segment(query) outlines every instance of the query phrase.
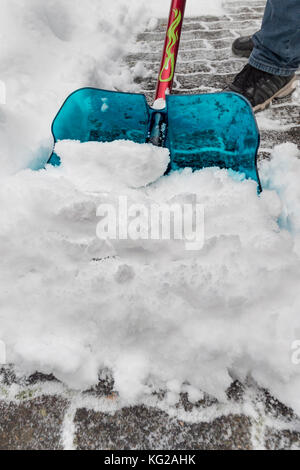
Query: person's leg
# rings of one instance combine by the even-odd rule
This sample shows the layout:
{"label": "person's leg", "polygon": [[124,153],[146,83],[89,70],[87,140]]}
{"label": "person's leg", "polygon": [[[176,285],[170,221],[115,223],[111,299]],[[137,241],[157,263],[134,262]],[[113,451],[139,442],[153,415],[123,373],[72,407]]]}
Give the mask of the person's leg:
{"label": "person's leg", "polygon": [[261,30],[252,37],[254,48],[249,60],[250,65],[258,69],[275,75],[288,76],[297,70],[300,65],[300,0],[268,0],[265,11]]}
{"label": "person's leg", "polygon": [[252,40],[254,44],[254,48],[249,58],[249,62],[240,73],[236,76],[231,84],[226,87],[224,91],[232,91],[243,95],[249,100],[255,111],[263,110],[271,103],[273,99],[287,96],[295,90],[296,86],[296,79],[295,72],[300,64],[300,0],[268,0],[264,16],[261,30],[253,36]]}

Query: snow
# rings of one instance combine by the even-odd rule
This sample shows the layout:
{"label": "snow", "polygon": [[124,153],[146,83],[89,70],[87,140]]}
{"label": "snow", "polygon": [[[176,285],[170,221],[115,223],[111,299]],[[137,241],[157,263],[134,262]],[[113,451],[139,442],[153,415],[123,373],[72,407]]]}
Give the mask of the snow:
{"label": "snow", "polygon": [[119,141],[108,143],[89,142],[81,144],[75,141],[62,141],[56,144],[55,149],[56,154],[60,157],[63,162],[63,172],[64,176],[80,187],[89,191],[96,191],[100,188],[111,192],[115,185],[119,190],[122,185],[130,187],[138,187],[145,186],[155,181],[166,172],[170,160],[168,149],[159,148],[158,149],[151,145],[144,144],[137,147],[135,143],[128,141]]}
{"label": "snow", "polygon": [[[0,62],[0,76],[7,86],[7,104],[0,106],[1,211],[0,240],[1,269],[0,274],[0,340],[6,343],[8,361],[16,364],[22,373],[35,372],[53,373],[70,387],[81,389],[97,383],[100,369],[111,369],[123,404],[150,399],[151,391],[166,388],[168,404],[173,405],[181,390],[187,391],[194,402],[206,392],[222,400],[233,378],[245,379],[249,374],[262,386],[269,388],[276,396],[299,412],[300,368],[292,362],[292,344],[300,335],[300,281],[299,151],[295,145],[287,143],[274,149],[271,161],[264,162],[260,170],[264,190],[259,198],[253,181],[239,181],[226,170],[208,169],[194,173],[187,169],[162,178],[168,163],[168,151],[130,142],[98,143],[59,142],[55,148],[62,160],[62,166],[35,172],[26,168],[29,163],[46,157],[52,149],[51,122],[63,100],[74,89],[87,86],[136,91],[130,71],[119,62],[130,48],[134,35],[148,23],[151,15],[158,16],[162,2],[153,2],[154,11],[149,12],[142,1],[68,0],[1,0],[0,32],[6,39]],[[104,240],[97,237],[97,211],[100,204],[116,206],[119,198],[125,195],[131,203],[146,206],[190,203],[195,200],[205,208],[205,243],[202,250],[187,251],[183,240]],[[218,10],[220,2],[191,2],[191,13]]]}
{"label": "snow", "polygon": [[131,74],[127,68],[120,65],[122,57],[128,52],[133,35],[144,28],[144,21],[148,20],[143,2],[125,2],[121,0],[88,0],[84,2],[80,0],[50,0],[46,2],[39,0],[1,0],[0,31],[1,48],[0,79],[6,86],[6,106],[0,105],[0,141],[1,176],[28,166],[31,161],[47,160],[47,156],[52,148],[52,137],[49,131],[53,119],[65,99],[72,91],[87,85],[111,90],[138,91],[131,81]]}
{"label": "snow", "polygon": [[[209,2],[202,0],[187,0],[186,9],[186,16],[209,15],[217,15],[223,13],[222,4],[222,0],[214,0]],[[170,4],[169,0],[152,0],[148,6],[151,14],[156,17],[166,17],[169,12]]]}
{"label": "snow", "polygon": [[[188,170],[158,179],[153,185],[144,185],[155,179],[160,164],[162,173],[166,162],[163,150],[131,143],[119,143],[119,161],[114,160],[117,144],[86,144],[63,142],[58,146],[63,165],[38,172],[26,170],[6,179],[1,188],[0,203],[2,210],[1,240],[2,282],[0,335],[7,344],[9,360],[17,364],[25,371],[52,372],[71,387],[84,388],[97,382],[99,368],[105,367],[113,371],[117,389],[125,403],[130,403],[160,386],[169,389],[170,404],[175,401],[184,383],[222,399],[233,377],[245,378],[248,373],[297,409],[300,372],[291,362],[290,349],[299,328],[299,286],[300,265],[296,250],[299,237],[299,192],[297,188],[300,172],[298,150],[291,144],[275,149],[272,161],[265,163],[261,171],[265,190],[258,198],[255,183],[250,181],[238,182],[224,170],[208,169],[193,174]],[[175,199],[179,204],[193,196],[205,206],[205,247],[199,252],[188,252],[181,241],[123,240],[101,241],[96,238],[97,206],[102,202],[116,204],[117,195],[127,195],[133,203],[166,203]],[[133,189],[131,179],[119,181],[119,175],[128,171],[127,158],[130,148],[132,168],[145,167],[149,170],[146,181],[142,171],[136,171]],[[119,170],[109,176],[110,154]],[[101,173],[99,159],[103,160],[105,185],[101,176],[97,187],[97,175]],[[80,155],[83,162],[81,180],[79,171]],[[280,178],[285,161],[285,178]]]}

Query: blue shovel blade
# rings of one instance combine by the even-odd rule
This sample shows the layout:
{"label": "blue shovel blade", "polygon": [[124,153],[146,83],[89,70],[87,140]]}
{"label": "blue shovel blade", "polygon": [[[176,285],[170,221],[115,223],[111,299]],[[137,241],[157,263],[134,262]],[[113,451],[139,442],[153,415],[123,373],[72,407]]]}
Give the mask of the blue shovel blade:
{"label": "blue shovel blade", "polygon": [[247,178],[253,179],[260,185],[257,169],[257,153],[260,141],[259,133],[254,115],[249,102],[240,95],[233,93],[216,93],[212,94],[192,95],[167,95],[168,123],[168,145],[171,155],[171,171],[186,167],[190,167],[195,170],[206,167],[217,167],[231,169],[243,174]]}
{"label": "blue shovel blade", "polygon": [[[111,142],[115,140],[129,140],[139,143],[145,143],[148,136],[150,114],[148,105],[145,96],[141,94],[124,93],[102,90],[91,88],[85,88],[74,92],[67,99],[58,113],[52,125],[52,131],[55,142],[62,140],[77,140],[81,142],[95,141],[102,142]],[[60,160],[54,152],[48,162],[54,165],[60,165]]]}
{"label": "blue shovel blade", "polygon": [[[161,112],[164,116],[167,110],[167,133],[165,145],[170,149],[171,160],[170,169],[175,170],[190,167],[195,170],[211,166],[215,166],[234,170],[244,174],[246,178],[251,178],[259,182],[256,166],[256,157],[259,144],[259,135],[255,119],[250,104],[241,96],[231,93],[218,93],[216,94],[190,95],[171,95],[167,97],[167,108]],[[141,94],[123,93],[89,88],[85,88],[77,91],[69,96],[58,113],[52,125],[52,130],[55,141],[64,140],[111,142],[115,140],[130,140],[140,144],[148,141],[152,115],[158,113],[148,106],[145,96]],[[60,159],[54,152],[48,162],[54,165],[60,165]]]}

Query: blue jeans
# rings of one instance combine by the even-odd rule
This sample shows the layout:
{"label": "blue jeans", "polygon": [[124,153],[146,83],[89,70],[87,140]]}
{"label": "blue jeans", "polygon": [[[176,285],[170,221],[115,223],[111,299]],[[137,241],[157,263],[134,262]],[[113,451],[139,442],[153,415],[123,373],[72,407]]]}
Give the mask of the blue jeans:
{"label": "blue jeans", "polygon": [[300,64],[300,0],[268,0],[265,11],[261,30],[253,35],[254,49],[250,57],[249,62],[252,66],[258,69],[275,75],[288,76],[293,74],[298,68]]}

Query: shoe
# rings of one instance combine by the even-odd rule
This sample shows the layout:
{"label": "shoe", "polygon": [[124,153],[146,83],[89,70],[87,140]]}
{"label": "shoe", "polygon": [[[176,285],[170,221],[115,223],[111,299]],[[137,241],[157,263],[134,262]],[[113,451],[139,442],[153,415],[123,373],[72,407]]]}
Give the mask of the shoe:
{"label": "shoe", "polygon": [[240,57],[244,57],[249,58],[251,54],[254,47],[253,41],[252,40],[252,36],[245,36],[247,37],[242,37],[238,38],[233,42],[232,47],[232,52],[236,55]]}
{"label": "shoe", "polygon": [[235,78],[232,83],[225,88],[224,91],[235,92],[241,94],[249,100],[255,112],[263,110],[268,107],[275,98],[282,98],[288,96],[294,92],[296,88],[297,79],[295,74],[288,76],[280,76],[271,74],[257,69],[248,64],[247,64],[239,74]]}

